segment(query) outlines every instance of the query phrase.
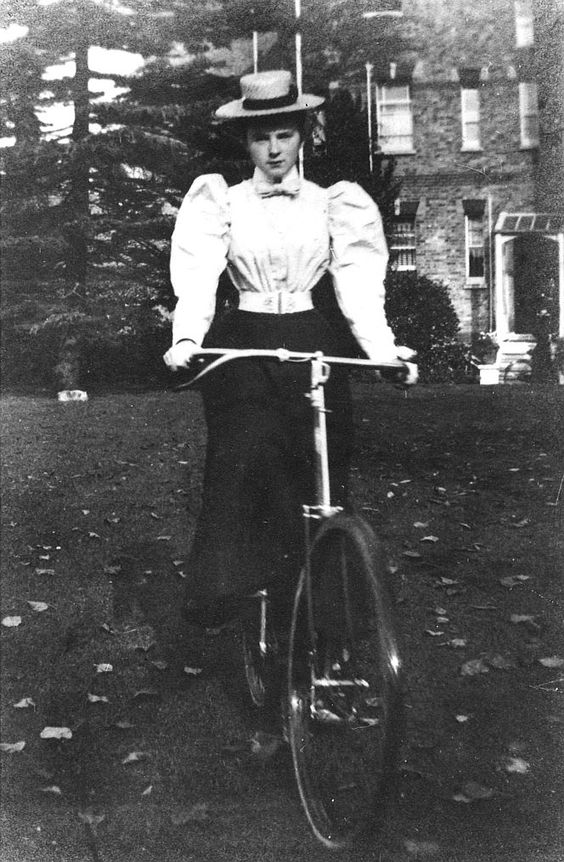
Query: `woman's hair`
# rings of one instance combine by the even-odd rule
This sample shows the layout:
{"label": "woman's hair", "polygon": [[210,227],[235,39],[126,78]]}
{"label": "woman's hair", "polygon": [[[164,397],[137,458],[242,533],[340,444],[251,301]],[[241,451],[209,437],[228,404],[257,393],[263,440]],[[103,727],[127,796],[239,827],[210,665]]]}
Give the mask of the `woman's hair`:
{"label": "woman's hair", "polygon": [[270,121],[278,117],[281,125],[288,123],[295,124],[300,134],[302,141],[305,139],[308,127],[309,119],[305,111],[297,111],[270,115],[266,115],[254,117],[241,118],[225,123],[226,131],[239,140],[242,145],[246,147],[247,133],[249,126],[260,124],[261,120]]}

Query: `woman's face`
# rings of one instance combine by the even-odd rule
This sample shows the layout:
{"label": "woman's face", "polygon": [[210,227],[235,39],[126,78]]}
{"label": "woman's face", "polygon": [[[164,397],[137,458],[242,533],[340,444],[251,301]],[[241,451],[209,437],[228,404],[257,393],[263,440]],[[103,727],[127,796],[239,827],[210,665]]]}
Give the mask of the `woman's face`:
{"label": "woman's face", "polygon": [[281,181],[296,163],[302,139],[300,128],[295,120],[278,116],[270,118],[266,117],[258,119],[247,126],[247,148],[252,161],[265,175],[270,182],[276,183]]}

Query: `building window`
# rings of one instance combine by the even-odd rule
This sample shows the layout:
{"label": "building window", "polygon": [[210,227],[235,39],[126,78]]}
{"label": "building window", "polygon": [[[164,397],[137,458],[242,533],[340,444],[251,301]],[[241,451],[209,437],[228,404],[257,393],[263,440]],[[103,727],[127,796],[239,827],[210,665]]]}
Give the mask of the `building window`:
{"label": "building window", "polygon": [[419,201],[415,200],[402,201],[398,199],[395,203],[395,213],[388,238],[391,269],[401,271],[416,271],[416,226],[415,222]]}
{"label": "building window", "polygon": [[484,223],[485,201],[481,199],[470,199],[462,201],[465,217],[465,247],[466,269],[466,281],[472,284],[483,284],[485,277],[485,238]]}
{"label": "building window", "polygon": [[387,84],[377,86],[377,96],[376,101],[378,129],[378,143],[381,150],[386,153],[413,153],[413,128],[412,107],[409,84]]}
{"label": "building window", "polygon": [[461,111],[462,133],[462,149],[473,151],[481,149],[480,140],[480,94],[477,88],[463,88],[461,90]]}
{"label": "building window", "polygon": [[534,23],[532,7],[530,0],[515,0],[514,6],[515,14],[516,48],[531,47],[534,43]]}
{"label": "building window", "polygon": [[519,87],[520,127],[521,148],[533,148],[539,145],[539,138],[538,103],[536,82],[520,82]]}

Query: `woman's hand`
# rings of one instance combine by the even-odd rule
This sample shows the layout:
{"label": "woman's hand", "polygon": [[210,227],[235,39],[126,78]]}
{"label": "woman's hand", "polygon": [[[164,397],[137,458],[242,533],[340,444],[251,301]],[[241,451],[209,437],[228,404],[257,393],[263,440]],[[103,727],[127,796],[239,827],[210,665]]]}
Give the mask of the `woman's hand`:
{"label": "woman's hand", "polygon": [[416,384],[418,380],[418,366],[415,361],[417,357],[416,352],[410,348],[405,346],[399,346],[397,349],[397,357],[405,364],[407,371],[405,379],[402,382],[402,388],[411,386]]}
{"label": "woman's hand", "polygon": [[384,370],[380,372],[380,376],[385,380],[393,384],[396,388],[403,389],[415,385],[418,380],[418,367],[414,360],[417,354],[411,348],[404,346],[399,346],[396,353],[397,359],[401,361],[404,365],[404,370],[399,372],[394,370]]}
{"label": "woman's hand", "polygon": [[185,339],[180,341],[175,344],[164,354],[163,359],[165,363],[171,371],[176,371],[182,368],[189,368],[195,353],[199,350],[198,345],[193,341]]}

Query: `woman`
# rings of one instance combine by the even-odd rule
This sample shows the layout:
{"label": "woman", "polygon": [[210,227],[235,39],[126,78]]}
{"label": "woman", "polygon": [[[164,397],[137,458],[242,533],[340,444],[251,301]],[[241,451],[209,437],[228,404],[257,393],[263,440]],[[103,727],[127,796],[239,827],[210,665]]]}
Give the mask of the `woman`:
{"label": "woman", "polygon": [[[326,190],[299,177],[296,164],[303,137],[306,112],[323,104],[321,97],[297,94],[288,71],[273,71],[244,76],[241,80],[242,98],[219,108],[216,117],[239,125],[244,132],[248,152],[255,167],[252,179],[229,188],[220,175],[201,176],[195,181],[181,205],[172,239],[171,280],[178,299],[173,322],[173,345],[163,357],[172,370],[188,367],[200,346],[302,350],[347,355],[342,340],[312,306],[311,290],[327,270],[331,272],[339,305],[360,347],[371,358],[394,361],[399,354],[384,314],[384,288],[387,252],[379,211],[370,197],[356,184],[341,182]],[[308,387],[308,368],[285,363],[237,360],[213,375],[202,385],[208,433],[208,442],[202,506],[189,566],[194,619],[206,625],[220,622],[237,604],[232,600],[268,582],[288,593],[288,580],[296,576],[301,554],[301,503],[310,499],[311,419],[304,393]],[[329,414],[328,427],[335,501],[344,503],[352,433],[351,406],[346,373],[334,370],[325,391]],[[239,309],[212,325],[219,274],[226,268],[239,294]]]}

